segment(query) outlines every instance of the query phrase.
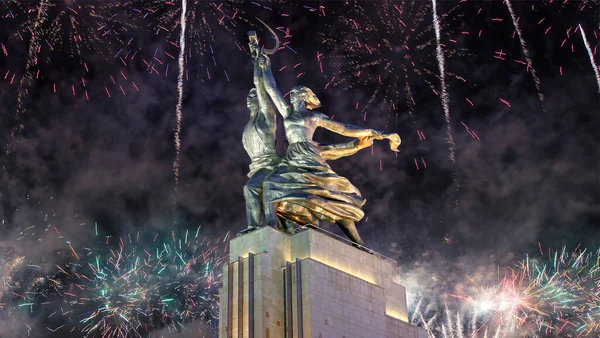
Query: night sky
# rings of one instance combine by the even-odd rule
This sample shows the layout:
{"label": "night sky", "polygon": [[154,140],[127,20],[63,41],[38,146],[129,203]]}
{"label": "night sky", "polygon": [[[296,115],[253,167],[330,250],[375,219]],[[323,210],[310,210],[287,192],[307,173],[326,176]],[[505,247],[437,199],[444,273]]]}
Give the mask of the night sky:
{"label": "night sky", "polygon": [[[529,66],[505,2],[442,1],[438,3],[455,162],[451,160],[443,107],[431,2],[308,2],[286,3],[259,1],[246,3],[189,1],[184,74],[179,187],[175,194],[174,171],[177,86],[181,4],[162,1],[72,1],[52,1],[41,20],[38,1],[3,1],[0,5],[0,150],[0,254],[4,265],[19,253],[32,265],[42,260],[49,269],[71,258],[70,247],[95,246],[94,223],[106,237],[138,232],[156,233],[202,226],[202,235],[217,239],[246,228],[242,189],[247,180],[249,160],[241,144],[241,133],[249,117],[245,98],[252,85],[252,65],[247,46],[247,30],[257,30],[262,43],[270,48],[274,42],[255,17],[276,28],[284,46],[271,58],[274,75],[283,94],[299,83],[312,89],[324,105],[318,110],[342,122],[399,133],[403,142],[397,155],[383,141],[351,157],[329,162],[335,172],[348,178],[366,197],[365,217],[357,226],[366,246],[398,261],[408,283],[416,282],[440,296],[464,282],[465,274],[483,278],[539,250],[582,247],[594,251],[600,247],[600,87],[578,26],[584,30],[597,65],[599,44],[598,5],[591,1],[516,1],[512,3],[531,61]],[[27,334],[27,329],[3,313],[0,336]],[[320,129],[314,139],[325,144],[346,140]],[[282,125],[278,129],[278,150],[285,151]],[[45,330],[43,323],[29,317],[30,324]],[[325,229],[341,234],[336,226],[324,225]],[[0,266],[0,278],[9,278]]]}

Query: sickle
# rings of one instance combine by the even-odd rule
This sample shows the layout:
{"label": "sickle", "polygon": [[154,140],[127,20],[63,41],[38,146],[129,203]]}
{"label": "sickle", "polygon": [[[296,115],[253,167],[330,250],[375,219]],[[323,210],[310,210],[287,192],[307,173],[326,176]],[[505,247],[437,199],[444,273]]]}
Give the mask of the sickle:
{"label": "sickle", "polygon": [[264,48],[262,49],[265,54],[270,55],[274,54],[279,48],[280,44],[280,42],[277,35],[268,25],[258,18],[255,18],[264,25],[276,40],[275,45],[272,49],[268,49]]}

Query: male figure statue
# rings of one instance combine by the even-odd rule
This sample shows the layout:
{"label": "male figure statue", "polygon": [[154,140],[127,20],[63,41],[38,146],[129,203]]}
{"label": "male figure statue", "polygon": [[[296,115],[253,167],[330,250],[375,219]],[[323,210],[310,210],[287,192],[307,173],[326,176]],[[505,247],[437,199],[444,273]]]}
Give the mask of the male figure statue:
{"label": "male figure statue", "polygon": [[275,133],[276,129],[275,112],[269,102],[263,83],[258,60],[260,53],[255,40],[251,39],[250,48],[254,58],[254,82],[255,88],[251,89],[247,97],[247,106],[250,112],[250,119],[243,131],[242,138],[243,146],[251,160],[248,183],[244,187],[244,196],[246,204],[247,223],[248,231],[260,226],[264,213],[262,202],[262,187],[264,179],[270,174],[279,163],[280,159],[276,152],[275,143]]}

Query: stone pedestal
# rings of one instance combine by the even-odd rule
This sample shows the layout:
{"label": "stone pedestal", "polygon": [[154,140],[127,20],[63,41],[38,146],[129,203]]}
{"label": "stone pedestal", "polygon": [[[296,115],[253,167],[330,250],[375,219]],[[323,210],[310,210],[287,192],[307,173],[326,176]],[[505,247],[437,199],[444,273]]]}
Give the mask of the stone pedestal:
{"label": "stone pedestal", "polygon": [[219,337],[270,338],[368,338],[427,338],[426,331],[408,323],[405,288],[397,283],[397,278],[394,274],[395,262],[362,251],[317,231],[308,229],[290,236],[268,227],[257,230],[230,240],[230,262],[224,269],[224,282],[220,294]]}

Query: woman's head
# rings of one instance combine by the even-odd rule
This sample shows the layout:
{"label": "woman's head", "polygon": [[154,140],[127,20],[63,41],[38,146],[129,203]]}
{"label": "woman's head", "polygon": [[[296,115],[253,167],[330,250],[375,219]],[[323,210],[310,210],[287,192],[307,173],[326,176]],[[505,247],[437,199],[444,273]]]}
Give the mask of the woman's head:
{"label": "woman's head", "polygon": [[303,86],[295,86],[290,92],[290,101],[293,106],[296,102],[303,101],[305,104],[306,108],[311,110],[317,108],[321,106],[320,100],[317,97],[312,90],[307,87]]}
{"label": "woman's head", "polygon": [[247,106],[251,113],[255,112],[258,108],[258,101],[257,92],[256,88],[252,88],[249,92],[249,93],[247,97]]}

